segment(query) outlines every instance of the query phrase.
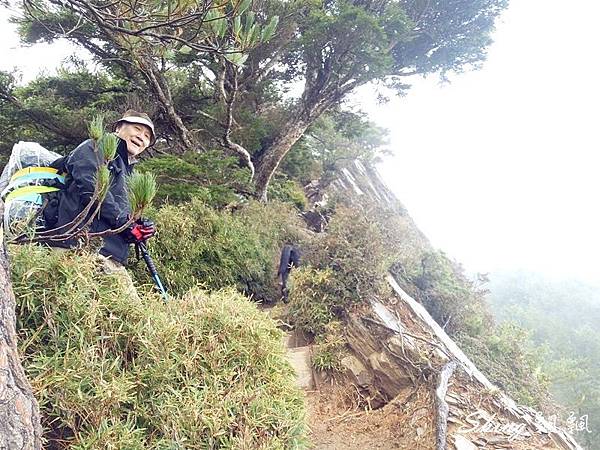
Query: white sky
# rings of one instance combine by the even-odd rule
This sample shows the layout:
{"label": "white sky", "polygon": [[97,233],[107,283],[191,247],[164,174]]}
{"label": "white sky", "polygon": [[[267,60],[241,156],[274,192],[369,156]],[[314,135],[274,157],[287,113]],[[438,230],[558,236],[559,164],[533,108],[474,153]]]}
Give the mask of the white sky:
{"label": "white sky", "polygon": [[[419,79],[408,95],[383,106],[375,105],[367,88],[359,93],[362,106],[378,124],[390,129],[391,147],[396,155],[380,167],[382,174],[434,245],[465,264],[471,271],[489,271],[506,268],[530,268],[552,274],[600,279],[600,161],[596,136],[600,95],[598,62],[600,2],[592,0],[572,0],[568,5],[557,0],[513,0],[497,29],[487,62],[482,70],[454,77],[450,85],[439,86],[436,79]],[[51,70],[73,50],[67,43],[20,48],[13,27],[6,23],[7,11],[0,9],[0,69],[20,68],[26,79],[32,79],[42,69]]]}
{"label": "white sky", "polygon": [[38,44],[28,47],[21,47],[19,44],[19,39],[16,31],[16,27],[12,24],[8,23],[8,18],[15,14],[4,7],[0,7],[0,70],[11,70],[17,67],[21,72],[24,81],[31,80],[41,72],[50,73],[55,71],[55,69],[63,60],[74,52],[75,47],[64,40],[59,41],[53,44]]}
{"label": "white sky", "polygon": [[[554,0],[513,0],[497,28],[487,62],[482,70],[453,77],[452,84],[440,86],[437,79],[419,79],[408,95],[381,107],[363,100],[363,107],[378,124],[389,129],[394,157],[380,166],[382,174],[434,245],[463,263],[470,270],[483,272],[506,268],[527,268],[557,275],[600,279],[600,158],[598,152],[598,111],[600,107],[599,67],[600,29],[596,23],[600,14],[600,2],[592,0],[574,0],[567,4]],[[374,98],[362,91],[360,99]]]}

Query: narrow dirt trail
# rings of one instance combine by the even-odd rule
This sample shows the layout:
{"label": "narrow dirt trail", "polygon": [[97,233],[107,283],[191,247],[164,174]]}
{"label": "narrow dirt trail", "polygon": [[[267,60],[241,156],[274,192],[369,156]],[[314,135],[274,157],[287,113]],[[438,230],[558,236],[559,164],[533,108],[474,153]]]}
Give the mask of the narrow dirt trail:
{"label": "narrow dirt trail", "polygon": [[431,450],[434,446],[432,411],[429,405],[429,395],[425,392],[411,392],[402,404],[392,402],[377,410],[366,410],[356,406],[359,395],[352,384],[335,386],[322,386],[320,390],[307,392],[308,423],[311,431],[310,437],[314,450],[364,450],[368,449],[391,450],[395,449],[418,450]]}
{"label": "narrow dirt trail", "polygon": [[[404,448],[397,444],[395,425],[399,414],[384,415],[379,411],[365,411],[357,406],[359,400],[356,389],[352,386],[334,386],[329,381],[317,387],[314,373],[311,366],[311,348],[307,341],[281,323],[279,327],[284,330],[284,345],[287,349],[289,361],[297,373],[297,384],[305,392],[308,424],[310,431],[309,437],[312,450],[357,450],[376,449],[387,450]],[[258,306],[263,312],[276,320],[283,315],[284,306],[268,304]]]}

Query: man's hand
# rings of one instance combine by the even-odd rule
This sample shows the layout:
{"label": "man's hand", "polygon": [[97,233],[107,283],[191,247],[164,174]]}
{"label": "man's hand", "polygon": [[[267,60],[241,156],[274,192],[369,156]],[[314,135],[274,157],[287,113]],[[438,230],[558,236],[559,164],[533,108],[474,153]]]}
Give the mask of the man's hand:
{"label": "man's hand", "polygon": [[124,237],[127,242],[136,244],[145,241],[155,235],[156,231],[155,225],[152,221],[145,219],[139,219],[126,230],[124,232]]}

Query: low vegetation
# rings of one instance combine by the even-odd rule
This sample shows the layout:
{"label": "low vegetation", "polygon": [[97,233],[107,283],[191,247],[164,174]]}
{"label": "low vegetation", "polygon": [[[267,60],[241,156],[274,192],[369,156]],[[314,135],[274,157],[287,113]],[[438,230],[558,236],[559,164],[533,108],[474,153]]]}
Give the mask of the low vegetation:
{"label": "low vegetation", "polygon": [[389,289],[384,280],[385,269],[391,255],[384,242],[380,223],[370,220],[367,213],[360,213],[346,206],[338,205],[326,231],[307,243],[305,261],[306,267],[294,275],[294,284],[290,297],[290,317],[301,330],[316,336],[324,334],[327,326],[332,320],[342,318],[347,310],[353,306],[388,293]]}
{"label": "low vegetation", "polygon": [[[148,213],[155,220],[159,233],[149,244],[149,249],[155,260],[158,269],[168,289],[175,294],[181,294],[198,285],[210,290],[233,286],[259,300],[277,299],[276,274],[279,254],[282,246],[287,240],[297,242],[300,238],[300,223],[295,210],[288,205],[278,202],[270,202],[267,206],[256,202],[250,202],[237,211],[219,210],[210,207],[197,198],[190,202],[174,205],[165,205]],[[134,269],[136,278],[143,283],[149,282],[145,266],[137,264]]]}
{"label": "low vegetation", "polygon": [[41,407],[47,448],[164,449],[254,448],[259,449],[292,449],[305,447],[304,407],[301,393],[295,388],[293,371],[285,359],[281,331],[245,297],[230,288],[209,293],[195,289],[165,304],[158,296],[151,294],[136,295],[129,284],[117,274],[105,274],[96,257],[85,254],[57,253],[38,246],[19,246],[12,249],[13,284],[16,296],[20,348],[25,369]]}
{"label": "low vegetation", "polygon": [[239,168],[235,157],[223,157],[218,150],[204,153],[190,152],[180,156],[170,155],[164,155],[146,160],[139,164],[138,170],[151,172],[156,175],[159,188],[156,199],[157,204],[167,203],[176,204],[189,201],[193,198],[202,200],[203,202],[216,208],[221,208],[227,205],[239,203],[240,199],[239,192],[251,190],[249,183],[250,176],[248,170]]}
{"label": "low vegetation", "polygon": [[466,276],[461,266],[439,251],[433,249],[408,218],[397,211],[386,210],[379,206],[366,204],[352,207],[341,201],[335,205],[326,232],[317,236],[308,244],[304,267],[294,274],[290,300],[288,321],[323,345],[313,359],[313,365],[320,369],[336,370],[344,354],[343,347],[339,345],[340,332],[332,332],[331,324],[342,322],[347,312],[376,299],[384,300],[391,294],[383,276],[389,269],[405,290],[424,305],[430,314],[465,351],[491,380],[520,402],[547,411],[554,410],[549,400],[547,376],[540,369],[540,353],[530,349],[526,335],[521,329],[495,325],[486,303],[485,275],[480,275],[474,280]]}

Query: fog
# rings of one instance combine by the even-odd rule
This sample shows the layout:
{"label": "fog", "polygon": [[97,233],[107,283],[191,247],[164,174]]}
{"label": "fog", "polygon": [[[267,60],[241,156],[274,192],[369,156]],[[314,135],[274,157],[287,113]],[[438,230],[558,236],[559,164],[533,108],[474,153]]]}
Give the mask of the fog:
{"label": "fog", "polygon": [[468,270],[476,272],[523,268],[561,278],[574,276],[590,280],[600,280],[597,257],[600,253],[599,172],[597,109],[600,98],[595,54],[600,40],[595,20],[600,12],[600,4],[577,0],[567,6],[556,1],[531,0],[526,2],[512,2],[497,28],[487,62],[481,70],[452,76],[450,84],[440,85],[438,78],[417,79],[406,97],[393,99],[385,105],[376,105],[371,89],[363,89],[357,97],[374,122],[390,130],[390,147],[395,155],[379,167],[382,174],[434,245],[464,264]]}

